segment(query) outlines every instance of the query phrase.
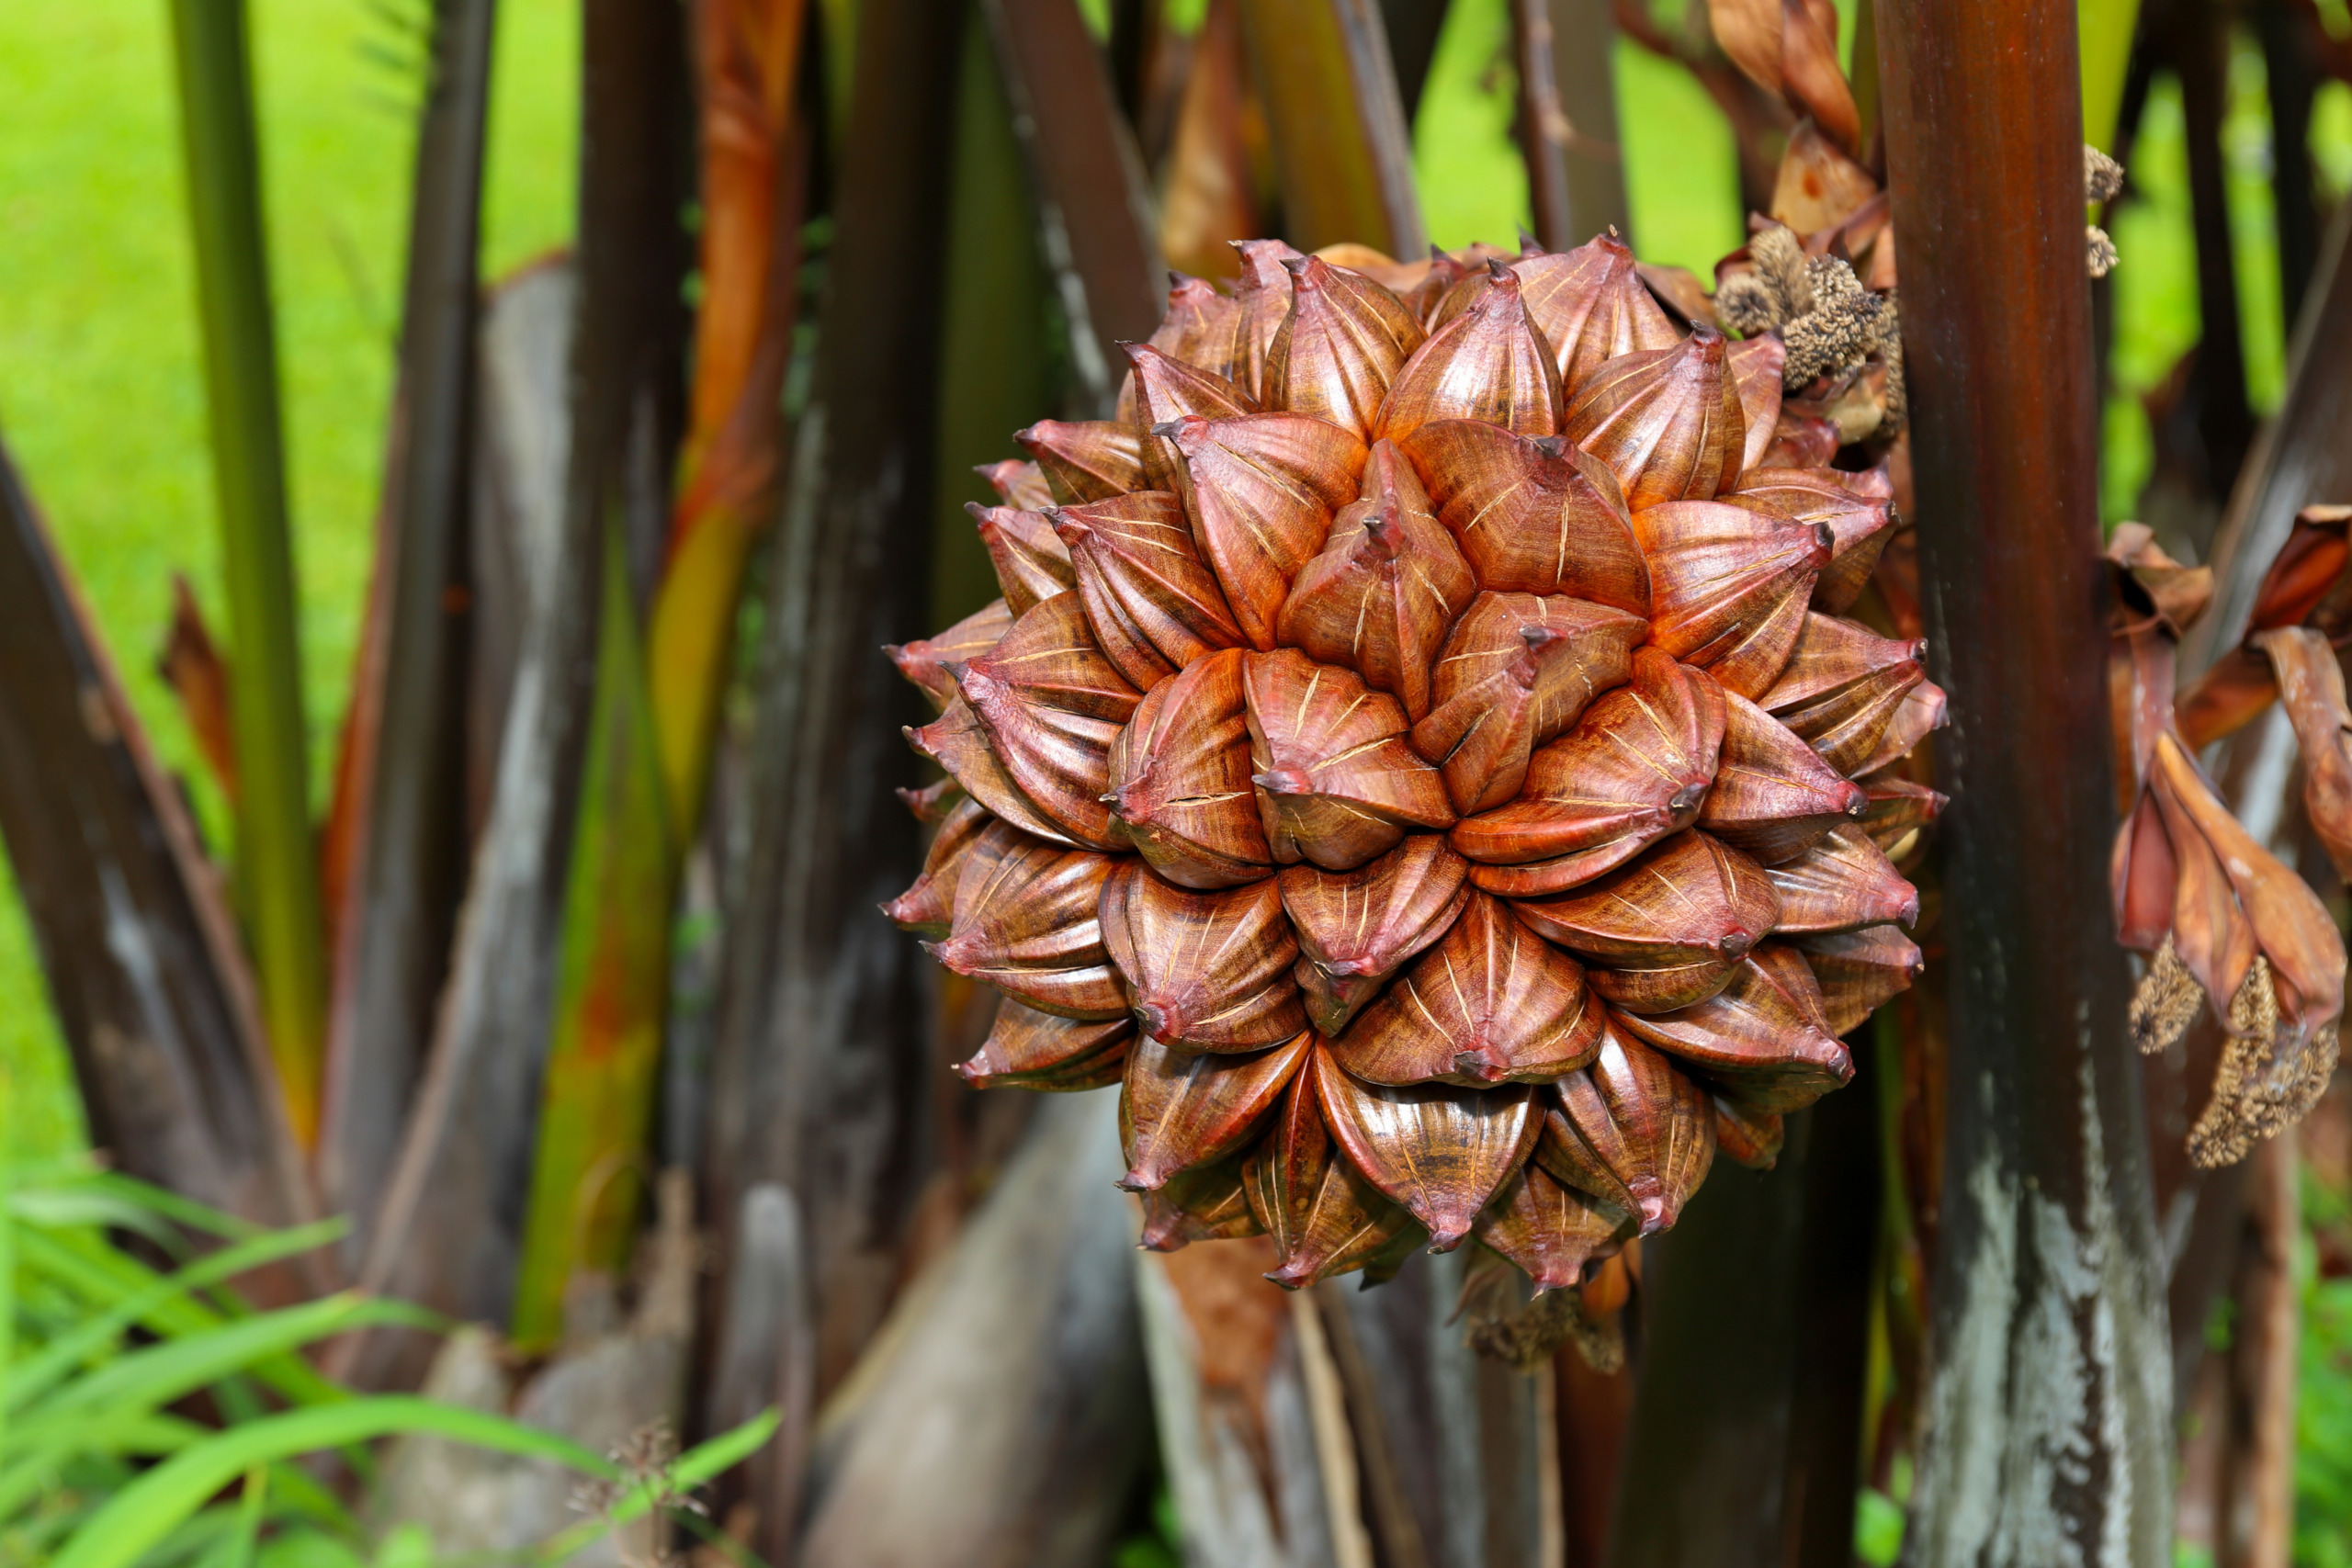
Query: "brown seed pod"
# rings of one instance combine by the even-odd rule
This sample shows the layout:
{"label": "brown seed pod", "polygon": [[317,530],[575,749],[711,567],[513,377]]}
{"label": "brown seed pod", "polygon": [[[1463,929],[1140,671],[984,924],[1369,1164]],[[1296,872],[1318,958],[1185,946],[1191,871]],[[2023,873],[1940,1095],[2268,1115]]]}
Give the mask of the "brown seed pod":
{"label": "brown seed pod", "polygon": [[[1205,280],[1172,271],[1167,306],[1161,320],[1148,340],[1149,346],[1172,360],[1223,378],[1228,376],[1239,303]],[[1141,427],[1133,371],[1124,378],[1115,412],[1119,423]]]}
{"label": "brown seed pod", "polygon": [[[1261,412],[1259,403],[1223,377],[1175,360],[1143,344],[1124,345],[1131,368],[1128,383],[1135,392],[1135,422],[1146,430],[1192,414],[1215,420]],[[1145,483],[1153,490],[1173,491],[1177,487],[1179,457],[1168,441],[1155,435],[1145,438],[1142,448]]]}
{"label": "brown seed pod", "polygon": [[1288,865],[1306,859],[1329,870],[1351,870],[1394,848],[1409,828],[1444,829],[1454,820],[1440,776],[1406,741],[1404,714],[1393,697],[1370,691],[1353,672],[1315,663],[1295,649],[1245,656],[1244,668],[1253,777],[1268,841],[1276,861]]}
{"label": "brown seed pod", "polygon": [[1877,845],[1892,858],[1906,852],[1917,840],[1917,836],[1933,824],[1950,799],[1932,788],[1890,773],[1881,773],[1857,778],[1856,782],[1865,790],[1868,805],[1860,824]]}
{"label": "brown seed pod", "polygon": [[974,469],[990,484],[1003,504],[1012,508],[1041,512],[1054,502],[1053,493],[1037,463],[1007,458],[992,464],[978,465]]}
{"label": "brown seed pod", "polygon": [[1826,468],[1751,468],[1734,490],[1719,497],[1723,502],[1792,522],[1822,524],[1831,528],[1833,542],[1830,563],[1824,568],[1812,594],[1815,608],[1842,615],[1859,596],[1896,526],[1890,483],[1884,467],[1863,473],[1847,473]]}
{"label": "brown seed pod", "polygon": [[999,599],[932,637],[902,645],[887,645],[884,650],[905,678],[923,691],[935,711],[944,713],[956,696],[956,677],[967,661],[992,648],[1012,626],[1012,615],[1006,601]]}
{"label": "brown seed pod", "polygon": [[1171,440],[1180,457],[1179,488],[1200,554],[1213,570],[1247,644],[1265,652],[1275,648],[1275,625],[1293,581],[1323,545],[1336,512],[1356,498],[1368,455],[1363,442],[1351,432],[1306,415],[1274,412],[1211,420],[1190,416],[1155,428],[1154,434]]}
{"label": "brown seed pod", "polygon": [[1099,503],[1056,510],[1048,513],[1073,562],[1078,595],[1103,652],[1135,687],[1142,690],[1219,648],[1237,647],[1244,640],[1213,574],[1200,558],[1181,502],[1171,491],[1146,491]]}
{"label": "brown seed pod", "polygon": [[1294,283],[1290,311],[1271,344],[1265,375],[1266,401],[1273,406],[1321,418],[1363,435],[1370,430],[1396,375],[1427,334],[1411,312],[1389,289],[1360,273],[1333,266],[1315,256],[1287,264]]}
{"label": "brown seed pod", "polygon": [[1784,1142],[1783,1119],[1780,1113],[1754,1110],[1732,1096],[1717,1095],[1713,1100],[1716,1148],[1745,1168],[1767,1171],[1774,1167]]}
{"label": "brown seed pod", "polygon": [[1473,1225],[1477,1239],[1527,1273],[1538,1294],[1578,1284],[1588,1263],[1613,1252],[1633,1231],[1634,1222],[1623,1211],[1565,1186],[1532,1161],[1517,1171]]}
{"label": "brown seed pod", "polygon": [[1306,1030],[1307,1021],[1291,969],[1299,951],[1272,879],[1212,894],[1180,888],[1159,878],[1139,861],[1122,861],[1102,885],[1100,913],[1103,943],[1128,985],[1136,1015],[1147,1034],[1185,1050],[1231,1053],[1255,1050]]}
{"label": "brown seed pod", "polygon": [[1515,904],[1519,918],[1541,935],[1604,965],[1588,976],[1592,987],[1617,1008],[1641,1012],[1666,1012],[1692,1005],[1721,989],[1747,953],[1773,929],[1780,913],[1778,897],[1765,873],[1751,859],[1694,829],[1674,834],[1631,863],[1566,896]]}
{"label": "brown seed pod", "polygon": [[1242,1149],[1277,1103],[1283,1090],[1306,1060],[1314,1036],[1305,1033],[1270,1048],[1245,1055],[1186,1052],[1141,1034],[1130,1050],[1119,1109],[1122,1143],[1129,1168],[1118,1185],[1132,1191],[1152,1191],[1182,1172],[1216,1162]]}
{"label": "brown seed pod", "polygon": [[1104,886],[1117,862],[1107,856],[1017,838],[984,840],[973,848],[958,883],[951,934],[942,942],[924,944],[935,959],[955,972],[986,984],[1038,1010],[1081,1021],[1107,1021],[1126,1016],[1128,994],[1105,949],[1098,912]]}
{"label": "brown seed pod", "polygon": [[1124,424],[1108,421],[1069,422],[1045,420],[1015,433],[1014,441],[1035,460],[1056,501],[1065,506],[1108,499],[1143,488],[1142,434]]}
{"label": "brown seed pod", "polygon": [[1507,1081],[1545,1082],[1589,1062],[1600,1046],[1602,1008],[1588,990],[1582,967],[1514,919],[1502,901],[1476,893],[1452,928],[1361,1012],[1329,1049],[1349,1074],[1365,1082],[1396,1086],[1442,1081],[1479,1088]]}
{"label": "brown seed pod", "polygon": [[1233,1239],[1263,1234],[1250,1206],[1243,1188],[1243,1156],[1231,1156],[1212,1164],[1182,1172],[1140,1198],[1143,1218],[1139,1240],[1142,1248],[1161,1253],[1178,1250],[1194,1241]]}
{"label": "brown seed pod", "polygon": [[1494,262],[1485,288],[1463,313],[1436,329],[1398,371],[1379,414],[1374,434],[1401,441],[1423,425],[1440,420],[1479,420],[1525,436],[1549,436],[1560,432],[1559,375],[1550,347],[1527,313],[1519,277],[1499,262]]}
{"label": "brown seed pod", "polygon": [[988,810],[1024,832],[1053,843],[1075,847],[1075,839],[1028,798],[999,757],[981,721],[961,696],[956,696],[933,724],[902,730],[911,748],[944,769],[963,790]]}
{"label": "brown seed pod", "polygon": [[1052,523],[1042,511],[1027,511],[1010,506],[985,507],[976,502],[967,505],[991,559],[1009,612],[1016,617],[1041,601],[1075,587],[1075,571],[1067,548],[1054,533]]}
{"label": "brown seed pod", "polygon": [[1948,723],[1947,693],[1931,682],[1923,681],[1907,692],[1876,744],[1868,754],[1848,770],[1852,777],[1876,773],[1908,756],[1921,740]]}
{"label": "brown seed pod", "polygon": [[1589,1154],[1630,1197],[1642,1236],[1673,1226],[1684,1201],[1704,1181],[1714,1148],[1713,1109],[1707,1092],[1611,1017],[1594,1061],[1588,1067],[1564,1076],[1552,1091]]}
{"label": "brown seed pod", "polygon": [[956,807],[968,798],[952,778],[941,778],[921,787],[895,786],[893,792],[908,807],[918,822],[925,824],[941,823]]}
{"label": "brown seed pod", "polygon": [[1468,275],[1470,269],[1464,261],[1431,245],[1428,266],[1421,279],[1402,297],[1404,302],[1426,330],[1433,330],[1439,323],[1434,319],[1453,288]]}
{"label": "brown seed pod", "polygon": [[1796,943],[1822,989],[1827,1027],[1840,1035],[1859,1027],[1881,1004],[1909,987],[1925,964],[1919,948],[1892,925],[1877,925],[1843,932],[1799,937]]}
{"label": "brown seed pod", "polygon": [[1523,1164],[1541,1129],[1525,1085],[1475,1090],[1437,1084],[1398,1089],[1363,1084],[1340,1069],[1329,1050],[1317,1049],[1311,1066],[1326,1123],[1343,1154],[1374,1186],[1407,1209],[1429,1231],[1432,1251],[1450,1251],[1466,1236],[1476,1217],[1514,1170]]}
{"label": "brown seed pod", "polygon": [[1744,697],[1725,693],[1726,721],[1717,776],[1701,809],[1697,825],[1769,867],[1803,854],[1840,821],[1859,818],[1869,804],[1865,791],[1838,775],[1809,746]]}
{"label": "brown seed pod", "polygon": [[1446,789],[1456,811],[1465,815],[1499,807],[1521,793],[1533,749],[1558,737],[1578,719],[1594,695],[1626,682],[1634,649],[1646,633],[1646,622],[1633,614],[1562,596],[1482,592],[1449,634],[1435,673],[1432,709],[1411,731],[1412,747],[1442,768]]}
{"label": "brown seed pod", "polygon": [[1735,482],[1741,468],[1747,425],[1720,333],[1702,324],[1673,348],[1620,356],[1598,368],[1579,388],[1566,414],[1560,433],[1611,470],[1634,513],[1668,501],[1708,500]]}
{"label": "brown seed pod", "polygon": [[1126,846],[1124,831],[1104,806],[1110,747],[1138,698],[1096,647],[1075,595],[1065,594],[1034,606],[990,652],[968,662],[956,681],[964,700],[981,723],[991,750],[1022,794],[1069,840],[1089,848],[1111,852]]}
{"label": "brown seed pod", "polygon": [[1604,233],[1571,251],[1525,256],[1512,264],[1528,313],[1552,349],[1564,394],[1572,400],[1605,361],[1636,352],[1671,349],[1682,335],[1640,280],[1632,251],[1613,234]]}
{"label": "brown seed pod", "polygon": [[1803,627],[1813,586],[1829,557],[1831,536],[1825,525],[1789,523],[1721,502],[1691,502],[1659,505],[1635,515],[1634,526],[1652,571],[1652,642],[1684,661],[1707,668],[1727,690],[1752,698],[1769,688],[1784,669]]}
{"label": "brown seed pod", "polygon": [[1306,563],[1293,584],[1276,622],[1277,639],[1320,662],[1352,668],[1372,688],[1396,695],[1410,720],[1425,716],[1430,704],[1430,672],[1449,628],[1471,602],[1478,583],[1451,535],[1436,519],[1417,476],[1393,444],[1384,441],[1373,447],[1363,479],[1363,497],[1339,511],[1322,550]]}
{"label": "brown seed pod", "polygon": [[[1741,470],[1753,469],[1773,443],[1783,401],[1782,374],[1786,356],[1786,347],[1776,334],[1768,333],[1732,344],[1725,356],[1746,423],[1740,464]],[[1724,486],[1719,495],[1731,487]]]}
{"label": "brown seed pod", "polygon": [[1309,1065],[1294,1077],[1263,1138],[1247,1154],[1243,1185],[1253,1215],[1276,1246],[1282,1265],[1265,1277],[1286,1289],[1300,1289],[1358,1266],[1391,1247],[1402,1234],[1421,1232],[1408,1213],[1384,1196],[1340,1154],[1326,1127],[1315,1087],[1315,1069]]}
{"label": "brown seed pod", "polygon": [[1241,259],[1241,276],[1237,285],[1234,340],[1224,372],[1239,389],[1264,403],[1265,373],[1272,344],[1291,309],[1293,280],[1285,264],[1299,258],[1302,253],[1277,240],[1252,240],[1233,243]]}
{"label": "brown seed pod", "polygon": [[1207,656],[1152,688],[1109,749],[1107,795],[1130,842],[1162,877],[1182,886],[1213,890],[1269,876],[1273,869],[1250,775],[1250,755],[1239,649],[1226,649]]}
{"label": "brown seed pod", "polygon": [[1597,461],[1556,437],[1529,438],[1476,420],[1447,419],[1424,423],[1397,444],[1422,479],[1432,507],[1460,546],[1482,586],[1494,590],[1571,595],[1643,615],[1651,610],[1652,584],[1615,479]]}
{"label": "brown seed pod", "polygon": [[1459,823],[1449,837],[1454,848],[1475,862],[1471,879],[1487,891],[1515,897],[1561,892],[1621,865],[1655,840],[1694,823],[1715,773],[1725,723],[1724,696],[1712,677],[1646,647],[1633,653],[1630,683],[1600,697],[1565,737],[1533,752],[1519,799]]}
{"label": "brown seed pod", "polygon": [[1278,888],[1302,952],[1295,972],[1310,1019],[1322,1033],[1336,1037],[1404,963],[1450,930],[1469,899],[1465,862],[1435,834],[1414,834],[1388,853],[1352,872],[1329,872],[1311,865],[1290,866],[1279,874]]}
{"label": "brown seed pod", "polygon": [[1780,897],[1780,918],[1775,931],[1785,934],[1838,932],[1892,922],[1909,926],[1918,918],[1918,892],[1899,873],[1860,824],[1846,823],[1837,827],[1804,853],[1765,873]]}
{"label": "brown seed pod", "polygon": [[967,795],[948,813],[929,844],[922,872],[908,890],[882,907],[884,913],[903,930],[935,938],[945,936],[952,925],[956,887],[969,852],[984,836],[1011,834],[1016,831]]}
{"label": "brown seed pod", "polygon": [[1815,749],[1834,770],[1846,773],[1874,753],[1906,696],[1924,681],[1925,642],[1883,638],[1858,623],[1814,612],[1807,615],[1787,666],[1757,703]]}
{"label": "brown seed pod", "polygon": [[1556,1090],[1538,1090],[1533,1107],[1544,1124],[1530,1160],[1559,1181],[1631,1216],[1637,1203],[1623,1179],[1603,1161],[1569,1115]]}
{"label": "brown seed pod", "polygon": [[1627,1030],[1649,1044],[1676,1056],[1762,1111],[1785,1111],[1803,1108],[1849,1079],[1854,1067],[1845,1047],[1829,1032],[1821,991],[1800,953],[1782,944],[1767,942],[1743,959],[1729,984],[1715,996],[1690,1008],[1658,1016],[1621,1015]]}
{"label": "brown seed pod", "polygon": [[1134,1030],[1130,1021],[1079,1021],[1038,1011],[1007,998],[1001,1005],[990,1032],[978,1052],[954,1070],[975,1089],[1014,1088],[1066,1092],[1088,1089],[1121,1081]]}

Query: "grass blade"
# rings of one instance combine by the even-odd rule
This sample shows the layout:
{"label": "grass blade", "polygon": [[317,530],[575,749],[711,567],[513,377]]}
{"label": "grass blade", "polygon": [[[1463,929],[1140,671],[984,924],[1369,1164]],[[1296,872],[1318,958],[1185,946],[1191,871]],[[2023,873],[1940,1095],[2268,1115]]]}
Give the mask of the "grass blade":
{"label": "grass blade", "polygon": [[315,1142],[325,1012],[322,910],[309,810],[294,574],[287,510],[275,344],[243,0],[174,0],[172,13],[218,503],[232,626],[231,706],[238,772],[237,857],[254,953],[261,1009],[293,1136],[306,1150]]}

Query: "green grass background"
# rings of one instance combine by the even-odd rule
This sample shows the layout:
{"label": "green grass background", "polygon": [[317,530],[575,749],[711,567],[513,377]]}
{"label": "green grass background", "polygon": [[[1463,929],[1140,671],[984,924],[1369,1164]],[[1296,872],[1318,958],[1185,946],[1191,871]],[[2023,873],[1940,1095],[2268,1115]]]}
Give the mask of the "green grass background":
{"label": "green grass background", "polygon": [[[91,0],[0,6],[0,431],[42,506],[165,763],[187,778],[205,831],[220,843],[227,820],[177,709],[153,671],[175,571],[187,573],[217,629],[223,622],[164,0]],[[251,0],[302,613],[314,790],[322,791],[367,587],[401,286],[424,0]],[[2199,335],[2178,92],[2160,83],[2133,154],[2134,196],[2108,220],[2121,254],[2102,505],[2109,520],[2129,514],[2150,467],[2147,424],[2139,401]],[[578,48],[576,0],[503,0],[500,15],[483,254],[492,275],[564,241],[571,228]],[[1416,157],[1430,237],[1450,248],[1479,238],[1508,244],[1527,219],[1526,179],[1509,135],[1512,111],[1505,0],[1454,0],[1416,128]],[[1708,97],[1680,69],[1620,43],[1615,62],[1635,243],[1646,258],[1707,270],[1743,233],[1732,136]],[[81,1121],[22,910],[0,855],[0,1140],[20,1156],[78,1143]],[[2271,227],[2270,141],[2259,53],[2241,37],[2232,56],[2229,187],[2250,386],[2265,412],[2281,395],[2283,336]],[[2305,1519],[2352,1505],[2352,1288],[2338,1283],[2315,1295],[2305,1404]],[[2332,196],[2352,187],[2352,93],[2335,84],[2323,92],[2313,141]],[[2352,1564],[2352,1539],[2323,1525],[2298,1561]]]}

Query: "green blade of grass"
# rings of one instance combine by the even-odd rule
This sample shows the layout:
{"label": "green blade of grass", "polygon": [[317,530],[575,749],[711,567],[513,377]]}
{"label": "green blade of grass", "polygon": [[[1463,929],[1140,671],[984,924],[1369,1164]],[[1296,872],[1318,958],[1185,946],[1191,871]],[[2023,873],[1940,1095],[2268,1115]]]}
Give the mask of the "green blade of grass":
{"label": "green blade of grass", "polygon": [[237,811],[237,872],[247,913],[265,1027],[294,1136],[306,1150],[315,1139],[325,1013],[325,969],[317,863],[310,819],[292,553],[288,530],[277,365],[243,0],[173,0],[172,12],[217,494],[234,649],[230,676],[233,738],[241,784]]}

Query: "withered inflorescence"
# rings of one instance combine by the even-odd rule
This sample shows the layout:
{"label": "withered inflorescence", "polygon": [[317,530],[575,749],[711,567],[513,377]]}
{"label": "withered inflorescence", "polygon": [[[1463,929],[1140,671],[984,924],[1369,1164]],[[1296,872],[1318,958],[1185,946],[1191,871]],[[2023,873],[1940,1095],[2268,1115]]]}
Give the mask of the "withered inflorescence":
{"label": "withered inflorescence", "polygon": [[[1147,1246],[1267,1233],[1289,1287],[1477,1239],[1546,1289],[1577,1284],[1590,1263],[1672,1224],[1716,1155],[1770,1165],[1782,1118],[1852,1076],[1844,1034],[1917,973],[1917,895],[1888,857],[1941,803],[1891,770],[1944,715],[1918,645],[1846,619],[1894,525],[1886,471],[1836,469],[1816,437],[1781,420],[1784,342],[1769,329],[1738,342],[1661,310],[1623,243],[1608,234],[1566,254],[1470,252],[1412,267],[1249,242],[1234,292],[1179,277],[1160,330],[1136,346],[1117,421],[1038,423],[1017,437],[1032,459],[989,469],[1004,504],[975,509],[1004,598],[933,639],[891,651],[941,712],[910,739],[953,778],[922,879],[887,910],[949,967],[1003,993],[995,1030],[961,1072],[973,1084],[1069,1091],[1119,1083],[1128,1187],[1145,1195]],[[1797,265],[1817,325],[1852,273]]]}

